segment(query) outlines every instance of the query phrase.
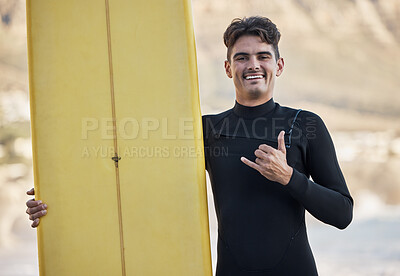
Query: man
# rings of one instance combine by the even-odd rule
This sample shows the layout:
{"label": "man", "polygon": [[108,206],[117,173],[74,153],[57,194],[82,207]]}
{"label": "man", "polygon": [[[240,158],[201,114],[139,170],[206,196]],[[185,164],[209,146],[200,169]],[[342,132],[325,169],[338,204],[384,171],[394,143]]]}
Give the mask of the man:
{"label": "man", "polygon": [[[332,140],[321,118],[313,113],[281,106],[273,101],[273,92],[276,78],[282,74],[285,60],[279,55],[278,44],[281,36],[275,25],[266,17],[250,17],[233,20],[224,35],[224,41],[227,48],[227,58],[225,68],[227,76],[233,79],[236,92],[236,102],[233,108],[220,114],[203,116],[203,123],[206,165],[211,180],[218,223],[218,248],[217,275],[317,275],[316,265],[308,242],[305,223],[305,209],[318,219],[343,230],[352,220],[353,199],[350,195],[338,164]],[[47,206],[38,201],[30,200],[27,204],[33,228],[39,224],[39,218],[45,214]],[[315,182],[309,180],[310,175]],[[28,194],[34,194],[32,189]]]}

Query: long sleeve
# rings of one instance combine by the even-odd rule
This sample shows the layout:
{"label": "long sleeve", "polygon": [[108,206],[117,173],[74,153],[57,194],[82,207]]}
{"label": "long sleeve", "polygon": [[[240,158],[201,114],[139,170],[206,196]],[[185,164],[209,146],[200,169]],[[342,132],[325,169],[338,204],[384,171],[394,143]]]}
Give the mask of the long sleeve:
{"label": "long sleeve", "polygon": [[341,229],[346,228],[350,223],[352,219],[353,205],[353,201],[338,163],[333,143],[329,133],[324,123],[320,117],[313,113],[304,111],[301,122],[301,131],[307,142],[306,157],[307,169],[315,182],[311,181],[306,175],[293,168],[293,173],[289,183],[285,186],[294,198],[300,202],[308,212],[321,221]]}

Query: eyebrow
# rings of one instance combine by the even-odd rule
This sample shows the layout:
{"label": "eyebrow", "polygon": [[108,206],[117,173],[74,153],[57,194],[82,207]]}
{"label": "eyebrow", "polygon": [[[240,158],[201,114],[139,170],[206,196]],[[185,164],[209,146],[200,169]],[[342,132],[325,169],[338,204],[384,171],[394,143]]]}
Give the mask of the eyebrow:
{"label": "eyebrow", "polygon": [[[269,51],[264,51],[260,52],[257,52],[256,55],[268,55],[272,57],[273,56],[271,52]],[[233,57],[233,58],[237,58],[236,57],[241,55],[246,56],[247,56],[251,55],[245,52],[240,52],[236,53]]]}

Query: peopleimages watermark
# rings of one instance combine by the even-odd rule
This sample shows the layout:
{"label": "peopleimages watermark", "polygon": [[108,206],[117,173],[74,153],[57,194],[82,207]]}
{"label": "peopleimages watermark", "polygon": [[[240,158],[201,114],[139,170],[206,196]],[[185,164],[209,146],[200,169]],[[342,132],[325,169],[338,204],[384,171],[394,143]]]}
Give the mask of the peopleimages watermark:
{"label": "peopleimages watermark", "polygon": [[208,139],[209,135],[222,134],[229,134],[230,137],[237,137],[263,140],[276,139],[280,131],[284,130],[286,135],[290,135],[292,140],[297,139],[304,135],[308,139],[315,139],[318,131],[319,124],[316,116],[305,116],[293,122],[293,118],[257,118],[250,123],[242,118],[232,121],[228,118],[215,122],[208,117],[204,121],[196,123],[194,119],[189,117],[169,118],[165,117],[161,118],[149,117],[138,118],[130,117],[124,117],[114,121],[113,118],[107,117],[100,118],[86,117],[81,119],[81,139],[86,140],[95,137],[105,140],[112,140],[116,137],[119,140],[148,140],[152,139],[165,140],[201,140],[203,136],[201,125],[205,130],[204,139]]}

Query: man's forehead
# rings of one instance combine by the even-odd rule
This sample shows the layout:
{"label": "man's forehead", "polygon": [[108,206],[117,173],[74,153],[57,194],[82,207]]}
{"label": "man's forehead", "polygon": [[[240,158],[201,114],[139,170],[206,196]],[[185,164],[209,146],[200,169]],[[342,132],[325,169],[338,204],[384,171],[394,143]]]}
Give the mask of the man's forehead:
{"label": "man's forehead", "polygon": [[272,44],[268,44],[267,42],[262,41],[262,39],[258,36],[249,35],[245,35],[240,37],[239,38],[235,43],[232,48],[232,52],[233,56],[236,53],[241,52],[245,52],[249,54],[254,54],[260,52],[264,52],[268,51],[272,53],[273,53],[273,48]]}

